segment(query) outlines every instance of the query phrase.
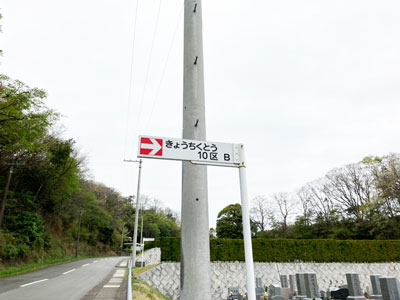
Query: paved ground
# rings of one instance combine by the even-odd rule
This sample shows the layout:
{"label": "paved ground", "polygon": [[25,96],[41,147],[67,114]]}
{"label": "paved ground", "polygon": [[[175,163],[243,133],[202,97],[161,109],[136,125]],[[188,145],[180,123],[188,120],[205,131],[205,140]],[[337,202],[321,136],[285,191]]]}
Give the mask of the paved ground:
{"label": "paved ground", "polygon": [[60,300],[70,300],[93,299],[102,290],[119,268],[121,268],[120,262],[127,258],[121,257],[109,257],[111,258],[91,259],[87,259],[58,265],[45,268],[38,271],[21,275],[0,279],[0,300]]}

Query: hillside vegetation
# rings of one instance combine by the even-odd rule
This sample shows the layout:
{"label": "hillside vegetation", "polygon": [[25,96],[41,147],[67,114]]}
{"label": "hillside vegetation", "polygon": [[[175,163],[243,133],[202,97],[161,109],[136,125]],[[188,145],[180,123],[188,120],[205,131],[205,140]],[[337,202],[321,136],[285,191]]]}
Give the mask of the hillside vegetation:
{"label": "hillside vegetation", "polygon": [[[2,198],[0,214],[0,265],[13,265],[20,262],[34,262],[49,258],[60,258],[73,255],[75,251],[75,243],[78,233],[78,224],[81,219],[80,242],[80,253],[88,255],[113,254],[120,252],[122,232],[126,240],[132,235],[133,221],[135,210],[132,205],[133,198],[122,197],[118,191],[89,179],[84,158],[77,152],[74,139],[64,139],[51,131],[60,116],[44,104],[46,94],[43,90],[29,87],[17,80],[13,80],[6,76],[0,74],[0,194]],[[162,209],[159,202],[144,197],[148,204],[144,207],[145,225],[143,229],[145,237],[178,236],[179,230],[176,214],[167,209]]]}

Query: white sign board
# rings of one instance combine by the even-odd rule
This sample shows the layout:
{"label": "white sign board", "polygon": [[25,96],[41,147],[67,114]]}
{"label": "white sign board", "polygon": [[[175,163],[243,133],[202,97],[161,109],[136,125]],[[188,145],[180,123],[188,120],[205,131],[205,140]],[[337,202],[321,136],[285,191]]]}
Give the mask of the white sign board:
{"label": "white sign board", "polygon": [[156,239],[152,238],[143,238],[143,242],[153,241]]}
{"label": "white sign board", "polygon": [[188,161],[214,165],[238,166],[240,163],[240,144],[236,144],[222,143],[184,139],[147,136],[139,136],[139,150],[138,157],[145,158],[150,158]]}

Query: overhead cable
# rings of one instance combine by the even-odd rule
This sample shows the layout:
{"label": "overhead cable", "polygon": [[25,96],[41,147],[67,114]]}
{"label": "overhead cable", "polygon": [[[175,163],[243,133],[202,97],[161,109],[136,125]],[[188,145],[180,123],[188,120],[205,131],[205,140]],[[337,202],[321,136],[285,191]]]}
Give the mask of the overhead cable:
{"label": "overhead cable", "polygon": [[131,106],[131,99],[133,91],[134,86],[133,82],[134,70],[134,60],[135,46],[136,34],[137,22],[138,8],[139,0],[136,1],[136,6],[134,20],[133,38],[132,40],[131,61],[130,68],[129,85],[129,89],[127,102],[128,110],[127,108],[126,125],[125,135],[124,150],[124,156],[125,158],[127,147],[128,132],[129,126],[129,121]]}
{"label": "overhead cable", "polygon": [[146,70],[145,77],[144,85],[141,98],[140,97],[139,112],[136,120],[135,131],[136,129],[135,136],[136,136],[138,132],[138,127],[141,114],[142,110],[143,102],[146,91],[148,79],[149,77],[149,69],[150,69],[153,52],[156,34],[157,33],[160,15],[161,8],[161,4],[162,0],[159,0],[158,12],[157,14],[156,23],[154,28],[151,46],[150,51],[149,58]]}
{"label": "overhead cable", "polygon": [[166,58],[163,68],[161,77],[159,82],[157,88],[154,100],[152,104],[152,106],[148,121],[145,128],[147,129],[151,121],[153,113],[159,98],[159,95],[167,67],[174,43],[181,19],[183,11],[184,6],[182,4],[182,7],[178,16],[178,18],[173,35]]}

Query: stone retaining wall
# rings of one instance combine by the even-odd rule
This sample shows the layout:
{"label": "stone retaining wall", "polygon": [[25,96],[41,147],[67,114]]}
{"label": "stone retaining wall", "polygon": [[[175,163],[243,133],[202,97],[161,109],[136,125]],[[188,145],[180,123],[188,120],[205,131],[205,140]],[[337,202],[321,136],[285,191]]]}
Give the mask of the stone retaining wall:
{"label": "stone retaining wall", "polygon": [[153,248],[148,250],[143,253],[143,258],[141,254],[138,256],[136,261],[142,261],[144,258],[145,266],[151,265],[158,264],[161,262],[161,252],[160,248]]}
{"label": "stone retaining wall", "polygon": [[[345,273],[358,273],[360,276],[361,287],[365,290],[371,286],[369,275],[378,274],[389,276],[395,276],[400,280],[400,263],[373,263],[369,264],[353,263],[254,263],[255,277],[260,277],[264,286],[271,284],[279,284],[279,275],[288,275],[303,272],[316,272],[320,291],[330,289],[346,283]],[[244,262],[211,262],[212,298],[214,300],[226,299],[228,287],[237,286],[246,291],[246,270]],[[179,299],[180,269],[180,263],[162,263],[162,264],[140,275],[139,278],[158,290],[167,297],[174,300]]]}

